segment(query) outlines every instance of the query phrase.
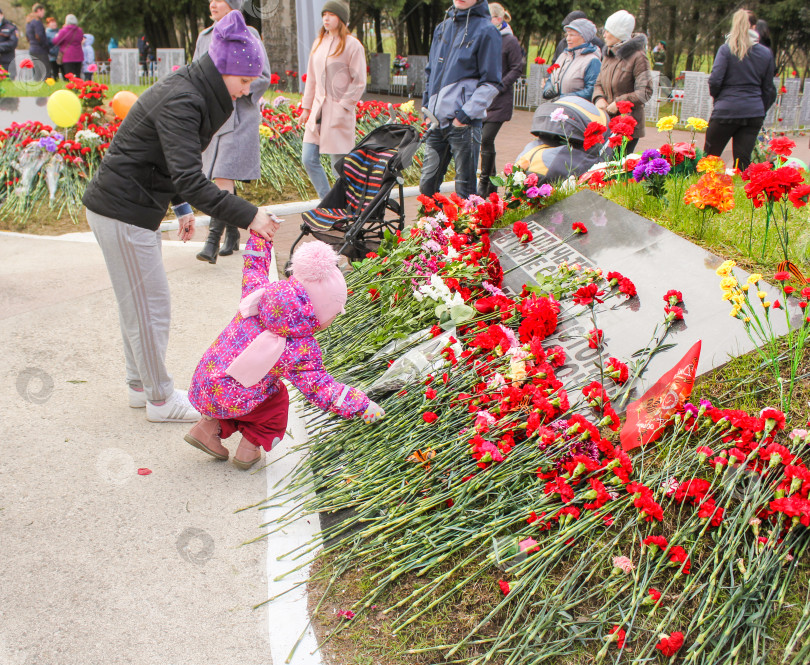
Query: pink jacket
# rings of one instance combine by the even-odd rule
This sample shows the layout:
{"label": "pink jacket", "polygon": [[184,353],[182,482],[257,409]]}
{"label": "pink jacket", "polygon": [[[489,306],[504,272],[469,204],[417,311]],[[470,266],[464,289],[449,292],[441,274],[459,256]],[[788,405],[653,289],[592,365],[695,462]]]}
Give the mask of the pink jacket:
{"label": "pink jacket", "polygon": [[82,47],[82,41],[84,34],[81,28],[75,25],[66,25],[60,29],[53,41],[54,45],[59,45],[63,58],[63,62],[84,62],[84,55]]}
{"label": "pink jacket", "polygon": [[[326,57],[337,49],[339,41],[327,33],[318,47],[310,54],[306,72],[307,76],[301,108],[312,110],[305,127],[304,142],[318,144],[321,154],[345,154],[351,151],[355,146],[356,105],[361,99],[366,87],[366,67],[365,52],[362,43],[351,35],[347,35],[344,51],[338,56]],[[316,122],[320,115],[321,123]]]}
{"label": "pink jacket", "polygon": [[[310,401],[322,409],[331,411],[345,418],[350,418],[365,411],[369,403],[368,397],[359,390],[335,381],[324,368],[320,348],[313,335],[319,324],[305,289],[295,278],[271,283],[268,278],[271,244],[252,232],[244,253],[242,299],[240,310],[203,356],[195,371],[189,391],[189,400],[201,414],[220,419],[237,418],[250,412],[278,391],[278,382],[285,377]],[[227,372],[240,362],[254,371],[256,383],[246,386]],[[269,357],[259,336],[268,332],[262,337],[280,345]]]}

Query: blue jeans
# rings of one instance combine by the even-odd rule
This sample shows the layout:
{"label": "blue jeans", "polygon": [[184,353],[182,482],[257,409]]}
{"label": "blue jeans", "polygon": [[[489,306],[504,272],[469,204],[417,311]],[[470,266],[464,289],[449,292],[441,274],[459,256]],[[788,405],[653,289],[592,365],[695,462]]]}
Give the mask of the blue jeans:
{"label": "blue jeans", "polygon": [[451,125],[433,130],[428,136],[426,143],[425,157],[420,182],[420,193],[430,196],[438,192],[452,157],[456,169],[455,190],[460,197],[467,198],[476,193],[476,171],[478,164],[481,142],[481,125],[472,125],[458,127]]}
{"label": "blue jeans", "polygon": [[[319,146],[316,144],[304,142],[302,149],[302,161],[309,178],[316,190],[317,194],[320,199],[324,198],[331,188],[321,162],[320,155]],[[341,154],[330,155],[333,175],[337,177],[335,169],[335,164],[345,155]]]}

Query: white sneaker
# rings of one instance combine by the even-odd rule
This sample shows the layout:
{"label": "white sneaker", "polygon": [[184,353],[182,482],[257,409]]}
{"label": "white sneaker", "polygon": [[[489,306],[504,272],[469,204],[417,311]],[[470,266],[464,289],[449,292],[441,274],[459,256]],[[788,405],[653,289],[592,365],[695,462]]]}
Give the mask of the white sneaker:
{"label": "white sneaker", "polygon": [[147,402],[145,390],[137,391],[128,386],[128,394],[129,406],[132,408],[142,408],[146,407]]}
{"label": "white sneaker", "polygon": [[174,422],[195,423],[202,417],[190,403],[186,391],[176,389],[168,399],[162,405],[158,406],[148,401],[146,407],[147,420],[151,422]]}

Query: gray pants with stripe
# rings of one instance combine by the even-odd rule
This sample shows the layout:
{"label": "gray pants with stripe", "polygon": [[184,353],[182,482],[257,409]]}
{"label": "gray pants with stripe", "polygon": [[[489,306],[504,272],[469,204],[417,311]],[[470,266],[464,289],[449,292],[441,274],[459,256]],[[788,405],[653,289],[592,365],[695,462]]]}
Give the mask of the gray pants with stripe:
{"label": "gray pants with stripe", "polygon": [[129,386],[137,390],[143,389],[149,401],[167,400],[174,390],[173,380],[165,365],[170,323],[170,292],[162,257],[160,232],[148,230],[86,210],[87,220],[101,248],[119,308],[119,319],[126,362],[126,380]]}

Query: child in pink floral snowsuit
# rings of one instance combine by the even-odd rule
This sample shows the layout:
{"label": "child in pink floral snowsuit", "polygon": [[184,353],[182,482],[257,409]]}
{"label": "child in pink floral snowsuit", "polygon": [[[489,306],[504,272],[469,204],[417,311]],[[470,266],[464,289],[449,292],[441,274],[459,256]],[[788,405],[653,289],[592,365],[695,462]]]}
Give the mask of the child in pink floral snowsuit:
{"label": "child in pink floral snowsuit", "polygon": [[204,416],[184,438],[188,443],[219,459],[228,459],[228,451],[220,442],[238,430],[243,436],[233,459],[238,468],[247,469],[260,459],[259,446],[267,451],[283,438],[286,429],[289,400],[282,378],[289,380],[313,404],[347,418],[362,414],[366,422],[375,422],[385,413],[361,391],[335,381],[324,369],[320,348],[313,335],[318,330],[327,328],[343,310],[347,297],[346,283],[337,265],[337,254],[326,244],[319,241],[304,243],[295,253],[292,260],[293,275],[288,280],[269,282],[271,244],[257,234],[252,234],[244,253],[242,296],[238,313],[203,356],[195,371],[189,392],[189,401]]}

